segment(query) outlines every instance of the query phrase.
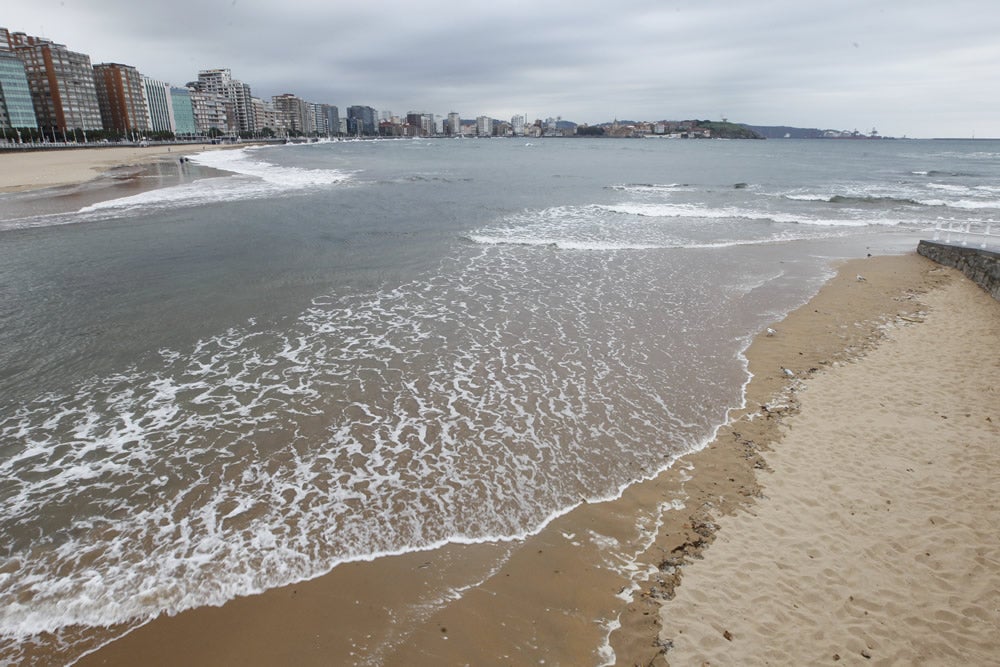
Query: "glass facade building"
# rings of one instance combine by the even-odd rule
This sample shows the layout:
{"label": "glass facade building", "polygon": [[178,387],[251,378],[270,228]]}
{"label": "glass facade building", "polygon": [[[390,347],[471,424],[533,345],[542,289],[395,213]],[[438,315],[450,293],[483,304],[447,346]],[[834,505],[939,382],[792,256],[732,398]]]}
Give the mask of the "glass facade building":
{"label": "glass facade building", "polygon": [[353,136],[373,136],[377,134],[376,127],[376,113],[374,108],[366,106],[350,106],[347,111],[348,133]]}
{"label": "glass facade building", "polygon": [[198,134],[190,93],[187,88],[173,87],[170,90],[170,97],[172,116],[172,131],[177,135],[191,136]]}
{"label": "glass facade building", "polygon": [[37,121],[23,62],[12,53],[8,51],[0,50],[0,124],[4,129],[21,128],[37,128]]}

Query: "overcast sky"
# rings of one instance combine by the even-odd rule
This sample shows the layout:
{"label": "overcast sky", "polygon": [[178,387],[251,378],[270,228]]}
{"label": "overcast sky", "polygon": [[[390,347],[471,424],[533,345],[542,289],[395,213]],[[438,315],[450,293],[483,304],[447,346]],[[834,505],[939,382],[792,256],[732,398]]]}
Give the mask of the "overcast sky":
{"label": "overcast sky", "polygon": [[665,0],[616,3],[586,0],[506,1],[489,3],[430,0],[168,0],[4,0],[0,26],[48,38],[90,55],[93,62],[118,62],[135,66],[144,74],[180,85],[197,78],[198,69],[225,67],[262,97],[288,92],[344,108],[357,103],[400,114],[411,110],[440,114],[457,111],[465,118],[486,115],[503,119],[526,113],[530,119],[559,116],[583,124],[619,119],[721,119],[747,123],[870,131],[874,126],[884,135],[1000,137],[1000,2],[996,0]]}

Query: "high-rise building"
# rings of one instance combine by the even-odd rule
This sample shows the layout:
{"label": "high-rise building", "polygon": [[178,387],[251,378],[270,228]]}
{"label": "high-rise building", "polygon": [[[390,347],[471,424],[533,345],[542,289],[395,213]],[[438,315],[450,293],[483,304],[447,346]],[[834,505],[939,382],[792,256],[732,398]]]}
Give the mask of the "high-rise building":
{"label": "high-rise building", "polygon": [[490,117],[482,116],[478,116],[476,123],[476,132],[478,137],[488,137],[492,136],[493,130],[493,122]]}
{"label": "high-rise building", "polygon": [[142,76],[144,98],[147,107],[149,126],[153,132],[173,132],[171,120],[171,102],[170,87],[167,83]]}
{"label": "high-rise building", "polygon": [[171,87],[170,92],[170,106],[171,130],[178,136],[195,136],[198,132],[191,96],[191,91],[187,88]]}
{"label": "high-rise building", "polygon": [[197,134],[208,134],[214,131],[228,133],[231,128],[230,122],[232,117],[231,111],[232,107],[223,96],[214,93],[208,92],[189,86],[189,96],[192,108]]}
{"label": "high-rise building", "polygon": [[516,115],[511,118],[510,123],[514,136],[525,136],[526,118],[522,115]]}
{"label": "high-rise building", "polygon": [[272,100],[275,110],[280,131],[289,134],[305,134],[309,132],[309,103],[293,94],[288,93],[280,95],[273,96]]}
{"label": "high-rise building", "polygon": [[406,114],[405,122],[406,132],[407,136],[427,136],[424,126],[424,114],[415,111],[411,111]]}
{"label": "high-rise building", "polygon": [[311,105],[313,115],[315,119],[316,131],[317,135],[329,137],[339,134],[339,111],[337,107],[329,104],[318,103]]}
{"label": "high-rise building", "polygon": [[348,134],[355,136],[374,136],[377,134],[376,113],[374,108],[367,106],[352,106],[347,109]]}
{"label": "high-rise building", "polygon": [[93,66],[93,76],[104,129],[125,132],[149,130],[149,114],[145,101],[144,89],[141,76],[135,67],[114,63],[103,63]]}
{"label": "high-rise building", "polygon": [[327,123],[329,130],[329,134],[333,136],[340,134],[341,119],[340,119],[338,107],[334,105],[324,105],[324,109],[327,116]]}
{"label": "high-rise building", "polygon": [[240,132],[253,132],[256,126],[256,120],[254,116],[254,111],[253,98],[250,86],[240,81],[234,81],[232,88],[232,97],[236,114],[236,122]]}
{"label": "high-rise building", "polygon": [[327,120],[320,103],[308,103],[310,129],[308,134],[314,134],[318,136],[326,136],[327,132],[326,124]]}
{"label": "high-rise building", "polygon": [[446,133],[452,136],[459,136],[461,133],[461,123],[460,114],[456,112],[450,112],[447,117]]}
{"label": "high-rise building", "polygon": [[[0,125],[4,130],[16,128],[37,128],[37,121],[23,62],[9,51],[0,49]],[[5,132],[5,138],[13,139],[13,135],[7,137]]]}
{"label": "high-rise building", "polygon": [[94,82],[94,72],[88,55],[71,51],[65,46],[40,37],[29,36],[23,33],[12,33],[5,28],[0,28],[0,47],[4,46],[23,62],[38,126],[47,133],[64,133],[78,129],[87,130],[102,129],[102,119]]}
{"label": "high-rise building", "polygon": [[237,132],[254,132],[256,127],[253,100],[250,86],[238,80],[232,78],[231,70],[224,68],[199,71],[199,90],[221,96],[231,105],[229,122],[230,130]]}
{"label": "high-rise building", "polygon": [[255,126],[254,130],[256,134],[262,134],[266,129],[275,134],[280,126],[277,120],[277,114],[273,104],[259,98],[253,97],[252,102],[254,109]]}

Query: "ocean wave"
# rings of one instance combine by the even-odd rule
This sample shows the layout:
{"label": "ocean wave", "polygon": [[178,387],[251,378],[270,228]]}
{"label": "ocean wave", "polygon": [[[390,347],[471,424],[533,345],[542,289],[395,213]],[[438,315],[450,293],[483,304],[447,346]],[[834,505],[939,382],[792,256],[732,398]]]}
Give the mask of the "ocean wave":
{"label": "ocean wave", "polygon": [[857,205],[883,207],[891,207],[900,205],[909,206],[917,206],[921,205],[919,201],[908,197],[885,195],[853,195],[831,194],[815,194],[806,193],[802,194],[788,194],[782,195],[784,199],[796,201],[822,202],[836,204]]}
{"label": "ocean wave", "polygon": [[968,186],[956,184],[950,184],[930,182],[925,187],[936,190],[942,190],[956,192],[967,192],[971,190]]}
{"label": "ocean wave", "polygon": [[[22,637],[75,625],[102,626],[210,604],[321,574],[338,564],[459,543],[521,539],[582,501],[613,497],[634,480],[636,467],[654,457],[668,463],[657,443],[669,441],[684,451],[701,445],[719,419],[701,400],[662,396],[671,371],[723,381],[734,373],[735,353],[706,363],[672,351],[670,333],[645,321],[661,314],[634,291],[657,277],[619,270],[612,280],[603,261],[580,262],[578,256],[549,257],[549,267],[529,257],[461,246],[464,250],[427,279],[371,294],[319,298],[280,330],[261,329],[252,321],[182,350],[167,350],[119,373],[92,378],[61,394],[42,395],[0,416],[0,438],[7,444],[0,468],[9,490],[0,500],[0,524],[8,549],[0,570],[0,634]],[[603,282],[607,301],[595,305],[583,285]],[[64,523],[39,537],[39,516]],[[649,339],[640,347],[623,344],[638,331]],[[594,477],[593,457],[612,462]],[[699,319],[726,310],[707,304]],[[658,365],[646,362],[647,347],[660,355]],[[559,474],[540,474],[538,461],[543,461]]]}
{"label": "ocean wave", "polygon": [[339,185],[351,180],[352,173],[335,169],[310,169],[295,167],[284,167],[256,158],[261,149],[249,148],[207,151],[193,155],[188,159],[197,164],[232,173],[232,175],[199,179],[174,186],[150,190],[136,195],[100,202],[81,208],[77,213],[85,216],[89,214],[115,214],[151,208],[157,209],[194,206],[217,202],[269,198],[289,193]]}
{"label": "ocean wave", "polygon": [[621,250],[647,250],[681,246],[677,245],[665,245],[659,244],[577,240],[554,238],[508,235],[504,236],[484,234],[469,234],[463,237],[475,244],[486,245],[502,245],[551,247],[563,250],[616,251]]}
{"label": "ocean wave", "polygon": [[[981,175],[973,172],[950,170],[913,170],[909,172],[912,175],[930,177],[943,177],[972,178],[978,177]],[[972,157],[976,154],[963,154],[964,157]]]}
{"label": "ocean wave", "polygon": [[647,183],[643,184],[623,184],[606,186],[606,189],[627,192],[660,194],[689,188],[690,186],[686,184],[673,183],[669,184],[660,184]]}
{"label": "ocean wave", "polygon": [[626,250],[660,250],[673,249],[702,250],[722,249],[745,246],[766,245],[818,238],[838,238],[844,233],[837,233],[820,235],[808,234],[780,233],[765,238],[745,239],[721,239],[713,241],[678,241],[659,244],[634,244],[587,242],[553,239],[537,239],[525,237],[494,237],[483,235],[469,235],[465,237],[471,242],[483,245],[501,246],[505,245],[516,246],[550,247],[554,249],[565,250],[615,251]]}
{"label": "ocean wave", "polygon": [[785,199],[795,201],[807,201],[828,202],[833,195],[817,194],[785,194],[781,196]]}
{"label": "ocean wave", "polygon": [[963,199],[955,200],[933,199],[926,199],[919,202],[921,205],[932,207],[939,207],[968,210],[1000,209],[1000,200]]}
{"label": "ocean wave", "polygon": [[[242,149],[207,151],[190,156],[190,160],[198,164],[222,170],[259,178],[266,182],[279,187],[294,190],[342,183],[350,177],[350,173],[336,169],[316,169],[282,166],[259,159],[253,159],[265,150],[256,146]],[[273,146],[269,150],[277,150]]]}
{"label": "ocean wave", "polygon": [[904,222],[899,219],[891,219],[883,217],[871,218],[819,218],[801,214],[749,209],[737,207],[714,207],[695,204],[660,204],[626,203],[613,205],[602,205],[595,207],[608,212],[644,218],[662,218],[677,219],[731,221],[735,220],[767,223],[790,224],[828,227],[841,226],[845,227],[898,226]]}
{"label": "ocean wave", "polygon": [[622,203],[620,204],[600,205],[596,207],[607,212],[643,217],[670,218],[691,218],[714,219],[745,217],[739,209],[730,207],[722,208],[713,208],[695,204],[638,203]]}

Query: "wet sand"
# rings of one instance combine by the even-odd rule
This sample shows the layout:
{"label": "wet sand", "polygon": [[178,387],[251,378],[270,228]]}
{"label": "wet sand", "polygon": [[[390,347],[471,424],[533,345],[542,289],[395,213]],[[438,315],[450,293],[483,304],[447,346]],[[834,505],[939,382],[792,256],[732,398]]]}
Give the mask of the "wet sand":
{"label": "wet sand", "polygon": [[213,145],[209,144],[136,147],[93,147],[89,148],[15,151],[0,153],[0,193],[21,192],[61,186],[82,184],[102,176],[113,178],[126,178],[135,171],[134,167],[160,161],[176,161],[182,156],[207,150],[223,149],[246,146],[246,144]]}
{"label": "wet sand", "polygon": [[[755,340],[748,351],[752,379],[745,408],[735,411],[710,446],[675,463],[670,469],[628,489],[618,501],[580,505],[532,537],[504,544],[462,545],[341,566],[314,580],[236,599],[224,605],[160,617],[82,659],[79,665],[462,664],[723,664],[804,664],[875,651],[883,658],[920,640],[940,643],[938,632],[949,638],[946,656],[981,656],[995,636],[981,630],[997,624],[997,498],[996,452],[980,451],[953,475],[943,474],[944,461],[959,464],[965,447],[1000,442],[997,387],[959,381],[970,369],[953,366],[959,358],[996,378],[999,305],[957,273],[915,255],[852,260],[814,299]],[[842,582],[849,567],[898,561],[899,578],[882,580],[882,571],[858,569],[865,586]],[[936,450],[910,455],[916,418],[939,425],[926,439]],[[829,401],[816,386],[839,381],[850,400]],[[894,369],[919,370],[922,376],[903,375],[887,388],[875,382]],[[912,505],[931,515],[900,522],[895,513]],[[901,615],[907,604],[924,604],[928,589],[937,606]],[[990,523],[969,532],[967,517],[979,510]],[[778,523],[755,521],[771,507],[786,513]],[[917,385],[937,388],[930,398],[899,389]],[[807,462],[788,466],[784,460],[804,448]],[[866,430],[889,418],[891,424],[870,440]],[[805,495],[798,500],[778,494],[779,484]],[[961,323],[970,331],[940,331],[937,325]],[[636,475],[653,474],[664,462],[653,461]],[[795,440],[810,427],[827,435]],[[973,492],[962,476],[979,471]],[[958,553],[971,569],[949,567]],[[758,538],[757,552],[735,540]],[[761,570],[781,579],[749,579]],[[874,392],[870,400],[853,400],[863,390]],[[818,514],[806,521],[797,518],[809,508]],[[895,447],[887,463],[879,449]],[[902,347],[897,339],[921,334]],[[791,643],[813,652],[794,653]]]}

